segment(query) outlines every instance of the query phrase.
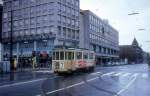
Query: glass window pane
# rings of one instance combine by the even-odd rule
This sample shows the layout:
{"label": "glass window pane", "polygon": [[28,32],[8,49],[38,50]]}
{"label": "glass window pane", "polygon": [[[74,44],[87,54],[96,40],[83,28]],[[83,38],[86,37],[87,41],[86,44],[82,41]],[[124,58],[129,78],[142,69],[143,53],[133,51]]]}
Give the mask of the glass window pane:
{"label": "glass window pane", "polygon": [[59,60],[59,52],[56,52],[56,60]]}
{"label": "glass window pane", "polygon": [[68,56],[66,55],[68,55],[66,51],[65,54],[65,60],[69,59],[67,58]]}
{"label": "glass window pane", "polygon": [[88,59],[88,53],[83,53],[83,57],[84,59]]}
{"label": "glass window pane", "polygon": [[82,59],[82,53],[81,52],[77,52],[76,57],[78,59]]}
{"label": "glass window pane", "polygon": [[53,60],[55,60],[55,52],[53,52]]}
{"label": "glass window pane", "polygon": [[60,52],[60,60],[64,60],[64,52]]}
{"label": "glass window pane", "polygon": [[93,59],[94,58],[94,54],[92,53],[90,53],[90,57],[88,58]]}
{"label": "glass window pane", "polygon": [[71,57],[71,52],[68,52],[68,60],[69,60],[73,59],[71,58],[72,56]]}

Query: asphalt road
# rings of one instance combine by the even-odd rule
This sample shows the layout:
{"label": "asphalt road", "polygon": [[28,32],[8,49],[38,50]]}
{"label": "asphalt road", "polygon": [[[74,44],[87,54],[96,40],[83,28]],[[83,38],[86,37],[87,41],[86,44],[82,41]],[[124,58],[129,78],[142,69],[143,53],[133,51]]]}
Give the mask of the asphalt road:
{"label": "asphalt road", "polygon": [[97,67],[94,72],[90,73],[81,73],[68,76],[58,76],[54,74],[47,70],[30,72],[26,72],[11,74],[1,75],[0,78],[0,96],[150,96],[150,71],[147,65],[145,64],[139,64],[135,65],[126,65],[122,66],[104,67]]}

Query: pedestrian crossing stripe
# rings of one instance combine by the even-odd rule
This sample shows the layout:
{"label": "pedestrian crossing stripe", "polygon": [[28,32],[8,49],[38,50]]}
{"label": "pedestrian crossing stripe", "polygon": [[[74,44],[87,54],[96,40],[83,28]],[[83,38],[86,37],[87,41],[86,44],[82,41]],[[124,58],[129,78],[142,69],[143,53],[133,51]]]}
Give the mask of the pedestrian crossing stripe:
{"label": "pedestrian crossing stripe", "polygon": [[131,76],[133,77],[137,77],[139,74],[140,73],[135,73]]}
{"label": "pedestrian crossing stripe", "polygon": [[117,73],[111,76],[120,76],[124,73],[120,72],[118,73]]}
{"label": "pedestrian crossing stripe", "polygon": [[109,76],[115,73],[116,72],[108,72],[110,73],[103,74],[102,77],[105,76]]}
{"label": "pedestrian crossing stripe", "polygon": [[124,77],[131,75],[131,73],[126,73],[121,76]]}

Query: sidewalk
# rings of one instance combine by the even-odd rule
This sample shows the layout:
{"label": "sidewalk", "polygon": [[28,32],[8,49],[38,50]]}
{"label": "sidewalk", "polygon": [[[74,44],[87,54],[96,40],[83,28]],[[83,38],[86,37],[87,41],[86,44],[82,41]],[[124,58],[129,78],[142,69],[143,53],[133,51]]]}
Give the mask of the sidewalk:
{"label": "sidewalk", "polygon": [[16,70],[14,70],[10,72],[4,72],[0,73],[0,74],[4,74],[17,73],[29,72],[40,71],[51,71],[51,68],[34,68],[36,69],[30,68],[21,68],[23,69],[19,68]]}
{"label": "sidewalk", "polygon": [[54,75],[52,70],[51,70],[48,68],[39,68],[34,70],[31,68],[27,68],[22,70],[20,69],[19,69],[16,71],[14,71],[7,73],[0,74],[0,86],[4,84],[13,83],[22,81],[35,79],[40,78],[45,78],[51,76],[53,76]]}

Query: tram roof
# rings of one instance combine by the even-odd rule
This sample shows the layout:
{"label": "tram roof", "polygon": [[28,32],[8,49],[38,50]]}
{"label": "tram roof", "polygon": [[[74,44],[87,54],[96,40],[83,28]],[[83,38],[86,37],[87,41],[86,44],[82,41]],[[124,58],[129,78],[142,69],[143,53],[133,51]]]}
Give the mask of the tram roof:
{"label": "tram roof", "polygon": [[[87,49],[81,48],[54,48],[55,51],[60,50],[64,50],[77,51],[92,51]],[[92,52],[94,52],[93,50]]]}

